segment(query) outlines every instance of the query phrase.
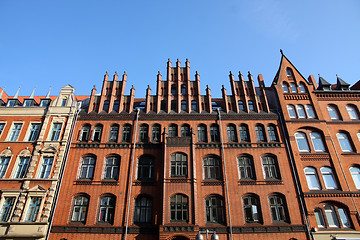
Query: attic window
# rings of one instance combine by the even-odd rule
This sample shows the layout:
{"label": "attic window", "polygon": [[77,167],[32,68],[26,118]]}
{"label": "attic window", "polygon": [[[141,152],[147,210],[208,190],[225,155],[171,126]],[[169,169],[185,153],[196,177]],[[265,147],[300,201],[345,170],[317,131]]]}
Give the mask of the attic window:
{"label": "attic window", "polygon": [[31,107],[33,102],[33,100],[29,99],[28,99],[24,101],[23,106],[24,107]]}
{"label": "attic window", "polygon": [[141,109],[145,109],[146,104],[145,101],[143,101],[139,103],[138,108]]}
{"label": "attic window", "polygon": [[47,107],[49,105],[50,101],[51,100],[46,99],[42,99],[40,103],[40,107]]}
{"label": "attic window", "polygon": [[62,107],[66,106],[66,103],[67,99],[65,98],[63,99],[62,100],[61,105]]}
{"label": "attic window", "polygon": [[287,77],[293,78],[294,77],[292,69],[288,68],[286,69]]}
{"label": "attic window", "polygon": [[6,107],[14,107],[16,103],[16,100],[14,99],[10,99],[12,100],[8,100]]}

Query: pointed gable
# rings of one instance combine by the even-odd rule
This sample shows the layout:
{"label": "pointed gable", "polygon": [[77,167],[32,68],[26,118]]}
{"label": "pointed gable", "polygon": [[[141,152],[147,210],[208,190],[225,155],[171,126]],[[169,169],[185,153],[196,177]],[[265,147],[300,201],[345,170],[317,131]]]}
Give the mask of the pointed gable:
{"label": "pointed gable", "polygon": [[319,77],[319,85],[317,89],[318,90],[330,90],[331,84],[325,80],[325,79],[320,76]]}
{"label": "pointed gable", "polygon": [[349,88],[350,84],[347,83],[339,77],[337,75],[337,85],[335,89],[338,90],[349,90]]}

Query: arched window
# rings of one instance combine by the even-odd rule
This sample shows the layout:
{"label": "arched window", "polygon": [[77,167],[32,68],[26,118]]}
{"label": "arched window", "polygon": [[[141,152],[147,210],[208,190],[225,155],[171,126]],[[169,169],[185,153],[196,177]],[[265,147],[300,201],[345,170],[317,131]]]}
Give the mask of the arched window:
{"label": "arched window", "polygon": [[312,105],[308,104],[306,105],[305,106],[305,107],[308,119],[309,118],[316,118],[316,116],[313,108]]}
{"label": "arched window", "polygon": [[206,125],[202,124],[200,125],[199,125],[197,129],[198,129],[198,142],[207,142],[207,136]]}
{"label": "arched window", "polygon": [[297,89],[295,83],[293,82],[290,83],[290,88],[292,93],[297,93]]}
{"label": "arched window", "polygon": [[296,132],[295,135],[296,142],[299,150],[301,152],[308,152],[310,151],[307,139],[306,134],[301,132]]}
{"label": "arched window", "polygon": [[250,142],[249,132],[248,127],[246,124],[242,124],[239,126],[239,130],[240,140],[242,142]]}
{"label": "arched window", "polygon": [[187,124],[185,124],[181,126],[181,137],[189,137],[191,135],[190,130],[190,126]]}
{"label": "arched window", "polygon": [[244,106],[243,101],[239,100],[238,103],[239,110],[242,111],[244,110]]}
{"label": "arched window", "polygon": [[214,124],[210,126],[210,134],[211,142],[219,142],[220,140],[219,129],[218,125]]}
{"label": "arched window", "polygon": [[[352,225],[348,216],[348,211],[343,207],[328,203],[326,203],[326,204],[314,210],[316,220],[319,228],[339,228],[341,227],[346,228],[350,228],[353,226]],[[326,217],[326,223],[324,220]]]}
{"label": "arched window", "polygon": [[323,152],[325,151],[325,147],[323,142],[322,137],[319,133],[315,132],[311,132],[310,135],[310,137],[314,150],[319,152]]}
{"label": "arched window", "polygon": [[299,86],[300,93],[306,93],[306,88],[304,83],[300,83]]}
{"label": "arched window", "polygon": [[161,99],[160,110],[165,111],[166,111],[166,103],[163,99],[162,101]]}
{"label": "arched window", "polygon": [[321,167],[320,170],[325,186],[326,189],[336,189],[338,188],[333,175],[331,168],[327,167]]}
{"label": "arched window", "polygon": [[100,205],[99,209],[98,222],[107,223],[108,223],[112,224],[114,219],[115,200],[115,197],[111,196],[105,196],[100,199]]}
{"label": "arched window", "polygon": [[154,162],[153,158],[147,156],[143,156],[139,159],[138,166],[138,171],[137,178],[138,180],[147,181],[153,180],[154,172]]}
{"label": "arched window", "polygon": [[92,141],[96,142],[100,142],[102,133],[103,126],[100,124],[98,125],[96,125],[94,129],[92,137]]}
{"label": "arched window", "polygon": [[355,106],[351,105],[347,105],[346,108],[347,111],[350,118],[351,119],[359,119],[358,112]]}
{"label": "arched window", "polygon": [[319,228],[325,228],[326,225],[325,224],[324,218],[322,212],[322,210],[317,208],[317,209],[314,210],[314,213],[317,224]]}
{"label": "arched window", "polygon": [[250,156],[245,155],[239,157],[238,160],[239,173],[240,179],[255,179],[254,169],[253,160]]}
{"label": "arched window", "polygon": [[287,83],[285,82],[282,83],[282,88],[284,93],[289,93],[289,87]]}
{"label": "arched window", "polygon": [[266,136],[264,128],[264,126],[260,124],[258,124],[255,126],[255,130],[257,141],[260,142],[265,142],[266,140]]}
{"label": "arched window", "polygon": [[187,85],[183,84],[181,86],[181,93],[182,95],[186,95],[186,86]]}
{"label": "arched window", "polygon": [[154,124],[156,125],[152,126],[152,141],[155,142],[160,142],[161,138],[161,126],[158,124]]}
{"label": "arched window", "polygon": [[140,126],[139,135],[139,142],[146,142],[144,143],[148,142],[148,126],[147,124],[143,124]]}
{"label": "arched window", "polygon": [[95,164],[96,161],[94,156],[86,156],[82,158],[80,172],[79,178],[82,179],[92,179],[93,177],[94,172]]}
{"label": "arched window", "polygon": [[208,156],[210,157],[206,157],[203,161],[204,173],[204,179],[216,179],[220,180],[222,176],[221,173],[221,167],[220,160],[216,157],[212,156]]}
{"label": "arched window", "polygon": [[223,201],[222,198],[213,195],[205,199],[206,211],[206,219],[207,223],[220,223],[220,224],[225,222],[224,207]]}
{"label": "arched window", "polygon": [[343,152],[353,152],[353,148],[350,142],[348,135],[345,133],[337,133],[336,135],[340,145]]}
{"label": "arched window", "polygon": [[195,100],[192,100],[191,103],[191,110],[193,111],[197,111],[197,104]]}
{"label": "arched window", "polygon": [[81,196],[76,196],[73,201],[73,207],[71,221],[74,222],[80,222],[85,223],[86,221],[87,211],[88,209],[89,199],[87,196],[79,195]]}
{"label": "arched window", "polygon": [[177,85],[173,84],[171,86],[171,95],[176,95],[176,86]]}
{"label": "arched window", "polygon": [[350,169],[349,169],[353,179],[355,185],[357,189],[360,189],[360,169],[357,167],[350,167]]}
{"label": "arched window", "polygon": [[250,111],[254,111],[254,106],[253,101],[248,101],[248,110]]}
{"label": "arched window", "polygon": [[171,176],[174,177],[186,177],[187,175],[187,157],[185,154],[181,153],[176,153],[171,155]]}
{"label": "arched window", "polygon": [[123,126],[122,135],[122,142],[130,142],[131,134],[131,125],[127,124]]}
{"label": "arched window", "polygon": [[275,142],[279,141],[277,132],[276,130],[276,126],[271,124],[272,125],[267,126],[268,135],[269,137],[269,141]]}
{"label": "arched window", "polygon": [[112,126],[111,125],[110,131],[109,142],[117,142],[119,130],[119,126],[116,124]]}
{"label": "arched window", "polygon": [[105,170],[104,175],[104,179],[112,179],[117,180],[118,178],[119,172],[120,160],[118,157],[114,156],[109,156],[111,157],[106,158]]}
{"label": "arched window", "polygon": [[244,212],[245,220],[247,223],[260,222],[261,220],[260,202],[258,197],[253,195],[246,195],[243,199]]}
{"label": "arched window", "polygon": [[188,197],[182,194],[176,194],[170,198],[170,221],[173,222],[187,222],[188,220],[189,210],[188,201]]}
{"label": "arched window", "polygon": [[263,156],[262,158],[262,162],[264,174],[264,178],[267,179],[280,179],[280,176],[278,166],[276,159],[272,156]]}
{"label": "arched window", "polygon": [[182,100],[181,103],[181,109],[182,111],[186,111],[187,109],[187,102],[184,100]]}
{"label": "arched window", "polygon": [[136,198],[135,202],[134,221],[136,223],[151,223],[152,219],[152,199],[146,196],[140,196]]}
{"label": "arched window", "polygon": [[236,126],[232,124],[230,124],[227,126],[227,130],[228,142],[237,142],[237,135]]}
{"label": "arched window", "polygon": [[80,132],[80,134],[79,141],[84,142],[88,141],[90,133],[90,125],[87,124],[83,126]]}
{"label": "arched window", "polygon": [[293,78],[294,77],[293,72],[291,68],[287,68],[286,71],[287,77],[289,77]]}
{"label": "arched window", "polygon": [[177,110],[177,105],[175,100],[171,100],[171,111],[172,111],[176,112]]}
{"label": "arched window", "polygon": [[299,118],[306,118],[305,110],[303,105],[296,105],[296,107],[297,113]]}
{"label": "arched window", "polygon": [[288,216],[287,209],[285,199],[283,196],[279,195],[273,195],[269,197],[270,208],[273,222],[286,222],[290,220],[288,220]]}
{"label": "arched window", "polygon": [[168,128],[168,136],[171,137],[177,137],[178,135],[178,126],[175,124],[171,124]]}
{"label": "arched window", "polygon": [[328,111],[331,119],[334,120],[338,120],[340,119],[339,116],[338,110],[336,106],[334,105],[328,105],[327,108]]}
{"label": "arched window", "polygon": [[319,181],[318,176],[315,169],[311,167],[305,167],[304,170],[307,182],[308,188],[311,190],[320,190],[321,188]]}
{"label": "arched window", "polygon": [[287,105],[287,107],[288,113],[290,118],[297,118],[297,113],[296,115],[295,107],[292,105]]}

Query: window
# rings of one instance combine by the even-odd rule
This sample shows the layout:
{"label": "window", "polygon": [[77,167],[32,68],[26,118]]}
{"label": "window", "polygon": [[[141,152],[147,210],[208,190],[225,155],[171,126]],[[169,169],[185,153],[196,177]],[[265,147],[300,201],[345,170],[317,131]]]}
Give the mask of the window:
{"label": "window", "polygon": [[243,111],[244,110],[244,106],[243,101],[239,100],[238,103],[239,111]]}
{"label": "window", "polygon": [[174,84],[172,85],[171,86],[171,95],[176,95],[176,85]]}
{"label": "window", "polygon": [[288,68],[286,69],[287,77],[294,77],[293,74],[292,69]]}
{"label": "window", "polygon": [[282,88],[284,93],[289,93],[289,88],[288,84],[284,82],[283,84],[282,82]]}
{"label": "window", "polygon": [[83,126],[80,132],[80,136],[79,141],[84,142],[88,141],[90,132],[90,125],[86,125],[84,126]]}
{"label": "window", "polygon": [[105,100],[103,106],[103,111],[106,111],[106,113],[109,109],[109,101],[107,100]]}
{"label": "window", "polygon": [[210,138],[211,142],[219,142],[220,140],[219,129],[218,125],[216,125],[214,124],[210,126]]}
{"label": "window", "polygon": [[175,222],[187,222],[188,220],[188,197],[184,195],[180,194],[176,194],[170,198],[170,221]]}
{"label": "window", "polygon": [[191,102],[191,110],[193,111],[197,111],[197,104],[195,100],[194,100],[192,101]]}
{"label": "window", "polygon": [[297,113],[299,118],[306,118],[305,110],[303,105],[296,105],[296,107]]}
{"label": "window", "polygon": [[94,157],[92,156],[87,156],[83,158],[82,159],[80,173],[79,179],[92,179],[93,177],[94,170],[95,166],[95,162],[96,162]]}
{"label": "window", "polygon": [[4,200],[3,206],[2,206],[0,214],[0,221],[3,222],[7,222],[10,218],[11,213],[15,202],[15,197],[5,197]]}
{"label": "window", "polygon": [[0,157],[0,178],[3,178],[5,175],[10,159],[10,157]]}
{"label": "window", "polygon": [[112,127],[111,125],[110,131],[109,142],[117,142],[118,137],[119,127],[118,125],[113,125]]}
{"label": "window", "polygon": [[220,161],[218,158],[211,156],[209,157],[208,157],[203,160],[204,168],[204,179],[215,179],[220,180],[222,176],[221,175],[221,166]]}
{"label": "window", "polygon": [[248,126],[245,124],[243,124],[239,126],[239,130],[240,140],[242,142],[250,142],[250,139],[249,135]]}
{"label": "window", "polygon": [[63,99],[62,100],[61,105],[62,107],[66,106],[67,99],[65,98]]}
{"label": "window", "polygon": [[360,169],[357,167],[350,167],[350,172],[352,176],[354,183],[357,189],[360,189]]}
{"label": "window", "polygon": [[187,109],[187,105],[185,100],[182,100],[181,103],[181,109],[182,111],[186,111]]}
{"label": "window", "polygon": [[13,127],[10,133],[9,140],[10,141],[17,141],[18,137],[19,137],[22,126],[22,123],[14,123]]}
{"label": "window", "polygon": [[25,221],[28,222],[35,222],[37,218],[39,211],[42,199],[41,197],[31,197],[30,202],[27,213]]}
{"label": "window", "polygon": [[119,110],[119,104],[120,104],[118,100],[115,100],[113,104],[113,111],[114,111],[118,112]]}
{"label": "window", "polygon": [[237,142],[237,140],[236,127],[233,125],[231,124],[227,126],[227,131],[228,141],[231,142]]}
{"label": "window", "polygon": [[30,160],[30,158],[28,157],[20,157],[19,159],[17,168],[15,172],[14,178],[24,178],[27,171]]}
{"label": "window", "polygon": [[293,83],[290,83],[290,88],[292,93],[297,93],[297,89],[295,83],[291,82]]}
{"label": "window", "polygon": [[299,86],[300,93],[306,93],[306,88],[304,83],[300,83]]}
{"label": "window", "polygon": [[33,102],[33,100],[31,99],[26,99],[28,100],[24,100],[23,107],[31,107]]}
{"label": "window", "polygon": [[278,141],[278,138],[276,128],[274,125],[270,125],[268,126],[267,127],[268,134],[269,138],[269,141],[274,141],[272,142],[276,141],[274,142]]}
{"label": "window", "polygon": [[61,123],[54,123],[52,129],[50,137],[50,141],[57,141],[59,139],[62,125]]}
{"label": "window", "polygon": [[329,227],[335,227],[339,228],[340,226],[337,218],[336,215],[334,207],[329,205],[326,205],[324,208],[326,218],[329,225]]}
{"label": "window", "polygon": [[45,179],[49,177],[51,170],[53,162],[53,157],[44,157],[42,164],[40,169],[39,178],[43,178]]}
{"label": "window", "polygon": [[198,142],[207,142],[207,137],[206,126],[202,124],[198,126]]}
{"label": "window", "polygon": [[320,168],[320,173],[321,171],[322,176],[325,186],[326,189],[336,189],[338,188],[333,175],[331,168],[327,167],[324,167]]}
{"label": "window", "polygon": [[181,86],[181,93],[182,95],[186,95],[186,86],[187,85],[183,84]]}
{"label": "window", "polygon": [[296,115],[295,107],[292,105],[287,105],[287,107],[288,113],[290,118],[297,118],[297,113]]}
{"label": "window", "polygon": [[106,163],[105,168],[104,179],[110,179],[117,180],[118,178],[119,170],[120,160],[119,158],[115,156],[111,156],[111,157],[106,158]]}
{"label": "window", "polygon": [[10,99],[12,100],[8,100],[6,107],[15,107],[16,104],[16,100],[14,99]]}
{"label": "window", "polygon": [[108,223],[112,224],[113,223],[114,215],[115,201],[114,197],[109,196],[105,196],[100,199],[100,204],[99,211],[98,222]]}
{"label": "window", "polygon": [[339,117],[338,111],[336,106],[332,105],[328,105],[327,108],[328,111],[331,119],[333,120],[337,120],[341,119]]}
{"label": "window", "polygon": [[168,129],[168,136],[171,137],[177,137],[178,135],[178,126],[175,124],[171,124]]}
{"label": "window", "polygon": [[[324,205],[323,210],[319,208],[315,209],[314,211],[318,227],[321,228],[338,228],[342,227],[346,228],[350,228],[353,226],[352,225],[348,216],[347,210],[344,209],[346,208],[336,206],[336,205],[335,205],[328,204]],[[323,213],[324,211],[327,222],[325,223],[324,219],[324,215]]]}
{"label": "window", "polygon": [[139,196],[135,201],[135,202],[134,223],[151,223],[152,217],[152,199],[148,197],[144,196]]}
{"label": "window", "polygon": [[238,158],[238,162],[239,172],[240,179],[255,179],[254,168],[253,163],[253,159],[249,156],[242,156]]}
{"label": "window", "polygon": [[175,100],[172,100],[171,103],[171,111],[172,111],[176,112],[177,110],[177,105]]}
{"label": "window", "polygon": [[4,129],[5,125],[5,123],[0,123],[0,137]]}
{"label": "window", "polygon": [[32,123],[30,127],[29,135],[28,137],[28,141],[35,141],[37,138],[40,128],[40,124],[38,123]]}
{"label": "window", "polygon": [[102,131],[103,127],[102,125],[96,125],[93,131],[92,137],[92,141],[95,142],[100,142],[101,140]]}
{"label": "window", "polygon": [[220,197],[216,196],[210,196],[205,200],[206,210],[206,219],[207,223],[224,223],[225,219],[224,212],[223,200]]}
{"label": "window", "polygon": [[346,109],[351,120],[352,119],[359,119],[358,112],[357,114],[357,109],[354,107],[356,106],[348,105],[347,104]]}
{"label": "window", "polygon": [[166,102],[163,100],[161,100],[161,104],[160,107],[162,111],[166,111],[167,106],[166,108]]}
{"label": "window", "polygon": [[325,147],[323,142],[322,137],[319,133],[315,132],[311,132],[310,135],[310,137],[314,150],[318,152],[323,152],[325,151]]}
{"label": "window", "polygon": [[188,124],[183,124],[185,125],[181,126],[181,137],[187,137],[191,136],[190,127]]}
{"label": "window", "polygon": [[138,168],[138,180],[152,180],[153,178],[154,172],[153,174],[154,168],[154,161],[152,158],[148,157],[142,157],[139,159]]}
{"label": "window", "polygon": [[316,118],[314,110],[312,106],[313,105],[308,105],[310,104],[306,105],[305,106],[305,107],[308,119],[309,118]]}
{"label": "window", "polygon": [[174,177],[186,177],[187,175],[187,158],[185,154],[180,153],[176,153],[171,155],[171,176]]}
{"label": "window", "polygon": [[244,210],[245,221],[248,223],[259,222],[260,220],[260,206],[258,197],[252,196],[253,195],[248,195],[243,198],[243,202]]}
{"label": "window", "polygon": [[325,224],[322,212],[320,209],[315,209],[314,212],[315,217],[317,224],[319,228],[324,228],[325,226]]}
{"label": "window", "polygon": [[144,124],[140,126],[139,137],[139,142],[144,142],[144,143],[148,142],[148,125]]}
{"label": "window", "polygon": [[310,151],[308,143],[306,136],[306,134],[301,132],[296,132],[295,135],[296,142],[299,150],[301,152],[308,152]]}
{"label": "window", "polygon": [[50,104],[50,100],[48,99],[42,99],[40,103],[40,107],[46,107]]}
{"label": "window", "polygon": [[319,190],[321,189],[318,177],[315,169],[311,167],[305,167],[304,170],[307,182],[308,188],[311,190]]}
{"label": "window", "polygon": [[283,222],[288,221],[288,220],[285,201],[284,197],[278,195],[274,195],[269,197],[270,208],[273,222]]}
{"label": "window", "polygon": [[73,204],[73,208],[71,220],[73,222],[80,222],[85,223],[86,219],[87,212],[88,208],[89,201],[88,197],[82,196],[78,196],[74,198]]}
{"label": "window", "polygon": [[262,156],[262,161],[264,174],[264,178],[267,179],[280,179],[280,176],[276,159],[274,157],[270,156],[264,156],[263,158]]}
{"label": "window", "polygon": [[255,126],[256,137],[258,142],[265,142],[266,140],[265,132],[264,129],[263,125],[258,124],[258,125]]}
{"label": "window", "polygon": [[152,129],[152,141],[155,142],[160,142],[161,138],[161,126],[157,124],[153,126]]}
{"label": "window", "polygon": [[122,141],[125,142],[130,142],[131,132],[131,126],[129,125],[125,125],[123,126],[122,135]]}
{"label": "window", "polygon": [[250,111],[254,111],[254,106],[253,101],[248,101],[248,110]]}
{"label": "window", "polygon": [[353,152],[353,149],[348,137],[349,136],[345,133],[337,133],[336,135],[338,139],[340,145],[343,152]]}

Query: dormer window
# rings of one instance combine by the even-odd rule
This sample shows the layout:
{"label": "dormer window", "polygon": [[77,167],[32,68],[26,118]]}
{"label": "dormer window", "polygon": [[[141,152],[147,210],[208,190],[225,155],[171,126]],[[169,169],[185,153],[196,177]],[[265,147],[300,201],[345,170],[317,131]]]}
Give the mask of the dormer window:
{"label": "dormer window", "polygon": [[29,99],[28,99],[24,101],[23,106],[24,107],[31,107],[33,104],[33,100]]}
{"label": "dormer window", "polygon": [[10,99],[12,100],[8,100],[6,107],[15,107],[16,104],[16,100],[14,99]]}
{"label": "dormer window", "polygon": [[40,107],[46,107],[50,104],[50,100],[48,99],[42,99],[40,103]]}
{"label": "dormer window", "polygon": [[63,99],[62,100],[61,105],[62,107],[66,106],[67,99],[65,98]]}

